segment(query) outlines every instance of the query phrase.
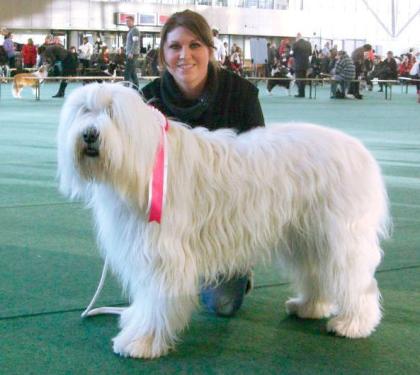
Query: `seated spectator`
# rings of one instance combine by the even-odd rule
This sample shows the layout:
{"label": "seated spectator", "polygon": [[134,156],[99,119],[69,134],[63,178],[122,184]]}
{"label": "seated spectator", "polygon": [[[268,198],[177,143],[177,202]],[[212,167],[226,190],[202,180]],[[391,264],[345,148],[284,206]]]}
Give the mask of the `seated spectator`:
{"label": "seated spectator", "polygon": [[310,78],[317,78],[320,76],[321,72],[321,64],[320,55],[317,50],[315,45],[315,47],[310,58],[310,64],[309,68],[307,72],[307,77]]}
{"label": "seated spectator", "polygon": [[117,51],[116,55],[114,57],[114,63],[119,66],[123,67],[125,65],[125,61],[126,59],[124,47],[120,47]]}
{"label": "seated spectator", "polygon": [[[337,55],[337,62],[332,72],[331,93],[331,98],[345,98],[345,94],[347,89],[350,85],[351,81],[355,79],[355,66],[352,60],[345,51],[339,51]],[[340,93],[337,92],[338,85],[340,85]]]}
{"label": "seated spectator", "polygon": [[411,68],[412,68],[413,64],[408,55],[404,55],[403,59],[400,65],[398,70],[399,76],[404,77],[409,77]]}
{"label": "seated spectator", "polygon": [[[398,79],[398,70],[396,61],[393,56],[393,52],[388,50],[386,59],[381,63],[382,65],[382,70],[378,78],[381,80],[394,80]],[[378,92],[383,92],[383,83],[379,83],[380,88]]]}
{"label": "seated spectator", "polygon": [[328,58],[330,55],[330,43],[327,41],[321,51],[322,55]]}
{"label": "seated spectator", "polygon": [[109,50],[107,46],[105,45],[103,45],[100,52],[97,60],[100,70],[104,71],[107,70],[110,61],[109,54]]}
{"label": "seated spectator", "polygon": [[242,75],[242,64],[241,51],[240,47],[236,47],[236,49],[234,53],[230,56],[231,70],[235,73],[239,75]]}
{"label": "seated spectator", "polygon": [[157,48],[151,48],[147,53],[145,58],[146,62],[146,75],[154,76],[158,76],[159,75],[159,71],[158,64],[159,66],[158,57],[158,53],[159,53]]}
{"label": "seated spectator", "polygon": [[330,56],[328,60],[328,64],[325,69],[326,69],[325,74],[331,74],[337,63],[338,57],[338,52],[336,48],[330,50]]}
{"label": "seated spectator", "polygon": [[287,38],[281,40],[280,45],[278,51],[278,55],[281,57],[287,54],[288,55],[290,51],[291,48],[289,39]]}
{"label": "seated spectator", "polygon": [[410,71],[410,76],[411,76],[419,81],[416,82],[417,94],[417,103],[420,103],[420,52],[419,52],[415,55],[416,61]]}
{"label": "seated spectator", "polygon": [[323,74],[328,74],[331,70],[332,69],[328,69],[330,64],[330,52],[329,50],[328,55],[324,55],[324,54],[322,51],[319,56],[320,73]]}

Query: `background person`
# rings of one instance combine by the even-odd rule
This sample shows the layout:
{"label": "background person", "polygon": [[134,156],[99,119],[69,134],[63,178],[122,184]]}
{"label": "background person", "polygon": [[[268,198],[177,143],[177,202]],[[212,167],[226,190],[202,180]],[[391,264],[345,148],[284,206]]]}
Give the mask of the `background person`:
{"label": "background person", "polygon": [[[332,72],[331,93],[331,98],[345,98],[346,91],[349,86],[351,81],[355,79],[355,67],[351,59],[344,50],[338,52],[337,56],[338,58],[337,62]],[[337,94],[337,85],[340,85],[340,95]]]}
{"label": "background person", "polygon": [[[54,44],[46,47],[42,45],[39,49],[39,52],[42,56],[43,60],[51,66],[59,64],[61,70],[59,74],[65,77],[71,76],[75,76],[77,73],[78,60],[76,52],[67,51],[63,46]],[[67,81],[65,79],[60,82],[59,90],[52,98],[59,98],[64,97],[67,85]]]}
{"label": "background person", "polygon": [[373,47],[369,44],[366,44],[354,50],[351,56],[353,62],[355,66],[356,71],[356,75],[355,79],[356,81],[351,82],[349,90],[349,94],[354,96],[357,99],[361,99],[363,98],[360,92],[360,85],[359,78],[366,70],[365,61],[370,59],[370,53]]}
{"label": "background person", "polygon": [[[161,77],[151,82],[141,90],[144,98],[166,115],[188,124],[192,127],[201,126],[211,130],[223,128],[233,128],[239,133],[247,131],[258,126],[264,126],[264,120],[258,97],[258,89],[248,81],[220,67],[214,56],[214,44],[210,28],[204,17],[190,10],[186,10],[172,15],[165,24],[161,32],[159,59],[162,73]],[[222,275],[220,282],[217,287],[211,286],[202,290],[201,299],[208,310],[219,315],[232,316],[240,307],[251,282],[249,274],[237,276],[229,280],[223,280]]]}
{"label": "background person", "polygon": [[213,37],[214,53],[214,58],[221,66],[224,65],[226,57],[226,52],[223,43],[219,38],[219,31],[215,26],[212,30]]}
{"label": "background person", "polygon": [[[397,80],[398,78],[398,67],[396,61],[393,56],[393,52],[388,50],[386,59],[381,63],[382,65],[382,72],[379,78],[385,80]],[[383,92],[383,83],[379,83],[380,88],[378,92]]]}
{"label": "background person", "polygon": [[409,55],[405,55],[404,54],[403,59],[398,69],[398,72],[399,76],[404,77],[409,77],[410,73],[409,75],[411,69],[413,65],[413,63],[410,58]]}
{"label": "background person", "polygon": [[7,32],[4,37],[3,48],[6,53],[8,61],[8,65],[10,69],[11,69],[15,68],[16,64],[15,55],[16,57],[15,46],[13,40],[13,36],[11,32]]}
{"label": "background person", "polygon": [[105,45],[103,45],[97,59],[97,62],[100,70],[103,71],[107,70],[110,62],[110,58],[109,51],[108,47]]}
{"label": "background person", "polygon": [[86,69],[90,67],[90,64],[93,53],[93,46],[89,41],[87,37],[83,37],[83,42],[81,46],[79,48],[79,60],[82,65],[83,68],[82,73],[85,73]]}
{"label": "background person", "polygon": [[420,103],[420,52],[419,52],[415,55],[416,61],[413,65],[410,71],[410,75],[415,79],[419,81],[416,82],[417,94],[417,103]]}
{"label": "background person", "polygon": [[312,49],[311,44],[307,41],[303,39],[300,33],[298,33],[296,38],[296,42],[292,46],[294,62],[294,68],[296,80],[296,84],[298,87],[298,94],[294,96],[300,98],[305,98],[305,87],[306,83],[304,79],[306,79],[307,75],[307,71],[309,67],[309,58],[312,54]]}
{"label": "background person", "polygon": [[31,68],[35,66],[36,65],[37,57],[37,49],[33,42],[33,41],[30,37],[27,42],[23,47],[21,52],[24,66],[24,68]]}
{"label": "background person", "polygon": [[140,33],[138,29],[134,25],[134,16],[127,16],[126,24],[129,29],[127,36],[126,45],[126,62],[124,76],[125,81],[132,82],[137,88],[139,85],[136,69],[136,62],[139,56],[140,52]]}

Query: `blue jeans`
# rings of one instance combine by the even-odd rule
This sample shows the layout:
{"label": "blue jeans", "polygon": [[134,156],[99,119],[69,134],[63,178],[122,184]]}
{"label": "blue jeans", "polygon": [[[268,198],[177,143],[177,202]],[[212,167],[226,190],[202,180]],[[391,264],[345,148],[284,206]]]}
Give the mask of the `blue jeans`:
{"label": "blue jeans", "polygon": [[215,286],[209,286],[202,289],[200,295],[200,299],[207,311],[220,316],[229,317],[233,316],[238,311],[242,304],[245,295],[249,288],[250,278],[249,274],[245,275],[238,275],[228,280],[222,281]]}
{"label": "blue jeans", "polygon": [[131,82],[137,86],[138,87],[139,86],[139,82],[137,77],[136,68],[136,56],[132,57],[134,58],[127,58],[125,68],[124,76],[124,80],[127,81]]}

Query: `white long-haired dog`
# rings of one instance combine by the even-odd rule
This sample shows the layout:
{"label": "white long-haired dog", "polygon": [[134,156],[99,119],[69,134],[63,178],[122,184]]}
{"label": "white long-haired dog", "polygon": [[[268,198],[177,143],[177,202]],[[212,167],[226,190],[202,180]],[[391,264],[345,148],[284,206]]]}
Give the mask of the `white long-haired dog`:
{"label": "white long-haired dog", "polygon": [[166,201],[161,223],[147,221],[149,186],[157,148],[161,138],[163,116],[146,105],[134,90],[113,84],[92,84],[75,90],[64,103],[58,134],[58,172],[60,189],[66,196],[84,198],[95,214],[100,247],[130,297],[131,305],[121,314],[121,331],[113,340],[113,350],[123,356],[151,358],[166,354],[173,346],[180,331],[185,328],[197,303],[201,283],[213,283],[221,274],[227,277],[246,272],[258,262],[277,258],[289,274],[297,296],[285,302],[287,312],[303,318],[320,318],[332,316],[326,328],[339,335],[354,338],[366,337],[372,333],[381,320],[380,294],[373,274],[381,259],[380,238],[387,235],[389,222],[387,197],[380,170],[375,160],[359,141],[338,131],[310,124],[288,123],[253,130],[239,136],[229,130],[209,131],[202,128],[191,129],[182,124],[171,121],[167,135],[168,161]]}

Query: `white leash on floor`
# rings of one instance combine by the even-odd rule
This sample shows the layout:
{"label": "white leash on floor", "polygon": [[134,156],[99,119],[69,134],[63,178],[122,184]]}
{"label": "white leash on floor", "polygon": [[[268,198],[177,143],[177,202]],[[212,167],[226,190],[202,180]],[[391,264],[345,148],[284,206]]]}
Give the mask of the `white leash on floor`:
{"label": "white leash on floor", "polygon": [[97,315],[104,314],[113,314],[120,315],[127,308],[123,307],[101,307],[92,309],[92,308],[99,296],[103,288],[106,277],[108,270],[109,265],[108,264],[108,258],[106,258],[104,264],[101,277],[96,291],[92,299],[84,311],[82,312],[81,317],[84,318]]}

